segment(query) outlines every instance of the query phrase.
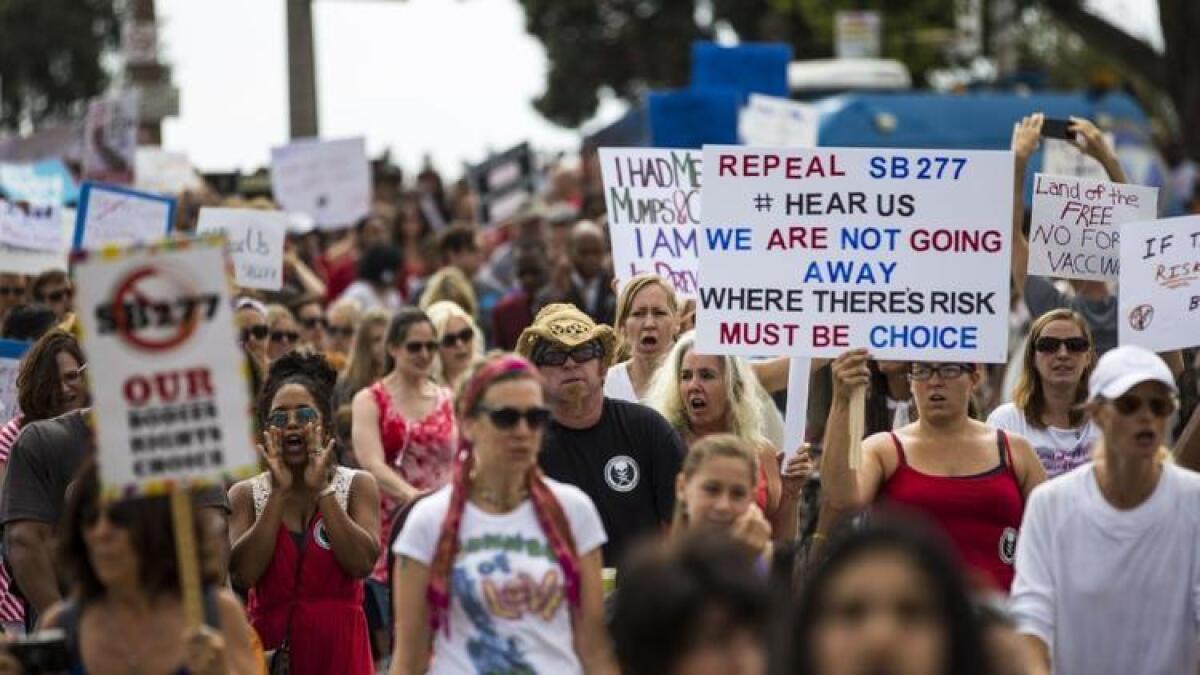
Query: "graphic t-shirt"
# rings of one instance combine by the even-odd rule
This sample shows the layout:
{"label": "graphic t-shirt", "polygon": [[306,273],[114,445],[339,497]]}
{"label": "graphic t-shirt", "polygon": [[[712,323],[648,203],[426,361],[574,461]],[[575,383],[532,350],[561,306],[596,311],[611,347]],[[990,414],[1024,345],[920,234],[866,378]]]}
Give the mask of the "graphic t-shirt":
{"label": "graphic t-shirt", "polygon": [[643,405],[606,398],[600,420],[588,429],[571,429],[552,421],[545,432],[539,462],[548,477],[577,486],[584,491],[599,511],[608,539],[604,552],[605,567],[619,567],[624,550],[635,538],[648,532],[656,532],[669,523],[673,515],[675,479],[686,451],[682,439],[661,414]]}
{"label": "graphic t-shirt", "polygon": [[1036,428],[1029,424],[1024,413],[1011,403],[1006,403],[995,409],[987,419],[989,425],[1021,436],[1030,442],[1050,479],[1068,472],[1092,460],[1092,449],[1100,434],[1095,425],[1089,420],[1078,428],[1070,429],[1054,427]]}
{"label": "graphic t-shirt", "polygon": [[[569,602],[565,596],[563,572],[540,525],[532,503],[528,499],[508,514],[488,514],[467,502],[460,527],[460,548],[451,572],[449,630],[439,629],[434,642],[430,675],[474,673],[478,675],[566,675],[584,672],[575,652]],[[394,545],[394,553],[431,565],[450,498],[450,485],[417,502]],[[607,540],[596,507],[580,489],[546,479],[568,521],[580,558],[594,551]]]}

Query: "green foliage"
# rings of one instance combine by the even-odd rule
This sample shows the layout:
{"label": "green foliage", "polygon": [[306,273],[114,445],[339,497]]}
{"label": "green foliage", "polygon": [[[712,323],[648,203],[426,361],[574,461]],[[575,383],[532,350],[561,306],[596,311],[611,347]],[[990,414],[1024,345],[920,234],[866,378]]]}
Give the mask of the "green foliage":
{"label": "green foliage", "polygon": [[115,46],[119,36],[119,22],[114,0],[0,0],[0,128],[15,129],[25,121],[37,123],[50,119],[78,114],[88,99],[102,92],[108,81],[100,60],[103,52]]}
{"label": "green foliage", "polygon": [[832,57],[834,49],[834,12],[839,9],[854,9],[869,5],[881,10],[883,17],[883,57],[903,60],[919,82],[928,69],[945,65],[945,47],[954,25],[954,0],[888,0],[866,3],[861,0],[712,0],[704,5],[711,7],[711,22],[697,23],[697,0],[520,0],[527,14],[527,30],[544,43],[550,63],[546,92],[534,105],[548,119],[567,126],[576,126],[596,111],[599,90],[607,89],[628,100],[647,88],[685,87],[690,67],[690,45],[695,39],[710,39],[718,24],[729,25],[742,41],[783,41],[791,44],[797,59]]}

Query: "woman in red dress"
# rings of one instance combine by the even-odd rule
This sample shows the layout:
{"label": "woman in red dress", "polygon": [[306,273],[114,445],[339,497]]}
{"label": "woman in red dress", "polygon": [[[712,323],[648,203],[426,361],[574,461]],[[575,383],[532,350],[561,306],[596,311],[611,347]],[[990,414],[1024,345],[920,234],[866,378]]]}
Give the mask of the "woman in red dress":
{"label": "woman in red dress", "polygon": [[371,572],[379,552],[379,498],[375,480],[367,473],[335,466],[330,429],[332,388],[336,375],[321,356],[290,352],[272,364],[257,405],[264,443],[259,448],[270,470],[233,486],[230,493],[232,546],[230,568],[234,585],[249,590],[248,611],[266,650],[288,650],[292,675],[374,675],[363,599],[363,579]]}

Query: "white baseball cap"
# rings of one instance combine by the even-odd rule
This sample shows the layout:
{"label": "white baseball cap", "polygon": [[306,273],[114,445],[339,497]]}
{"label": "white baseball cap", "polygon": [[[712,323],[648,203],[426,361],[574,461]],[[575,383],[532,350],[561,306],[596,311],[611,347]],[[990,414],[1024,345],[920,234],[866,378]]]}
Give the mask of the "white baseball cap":
{"label": "white baseball cap", "polygon": [[1133,345],[1124,345],[1106,352],[1099,360],[1089,379],[1089,400],[1100,398],[1111,400],[1118,398],[1138,384],[1148,381],[1162,382],[1173,394],[1178,394],[1178,389],[1171,371],[1163,360],[1156,354],[1142,347]]}

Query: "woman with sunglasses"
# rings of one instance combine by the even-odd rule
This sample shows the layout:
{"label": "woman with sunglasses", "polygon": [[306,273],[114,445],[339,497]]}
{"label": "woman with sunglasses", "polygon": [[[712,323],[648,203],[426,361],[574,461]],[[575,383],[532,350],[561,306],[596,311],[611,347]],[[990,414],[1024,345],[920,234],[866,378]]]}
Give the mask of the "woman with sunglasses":
{"label": "woman with sunglasses", "polygon": [[336,673],[363,675],[374,674],[363,602],[363,580],[372,570],[379,553],[379,501],[377,485],[371,475],[335,465],[331,397],[335,374],[320,355],[290,353],[273,363],[257,403],[257,417],[264,436],[259,451],[270,470],[233,486],[230,492],[231,577],[236,587],[249,590],[248,612],[266,650],[287,650],[292,675]]}
{"label": "woman with sunglasses", "polygon": [[[386,376],[354,396],[352,407],[352,438],[355,455],[361,466],[375,477],[381,492],[382,538],[390,532],[395,512],[421,493],[437,489],[449,480],[454,449],[457,439],[452,393],[432,380],[432,373],[439,346],[434,328],[427,315],[419,309],[406,306],[393,317],[387,332]],[[371,617],[383,629],[388,614],[386,540],[381,539],[382,551],[376,562],[369,587],[380,613]]]}
{"label": "woman with sunglasses", "polygon": [[1103,354],[1089,380],[1087,412],[1101,433],[1093,460],[1035,490],[1027,508],[1018,549],[1011,607],[1021,633],[1035,658],[1029,673],[1196,673],[1200,662],[1200,619],[1196,610],[1200,595],[1200,476],[1174,465],[1165,446],[1168,418],[1176,409],[1177,386],[1171,371],[1161,358],[1138,346],[1121,346]]}
{"label": "woman with sunglasses", "polygon": [[269,341],[267,347],[268,364],[272,363],[285,354],[293,351],[299,346],[301,335],[298,325],[292,312],[282,305],[272,304],[267,307],[266,317]]}
{"label": "woman with sunglasses", "polygon": [[1056,309],[1041,315],[1032,324],[1024,352],[1021,372],[1013,393],[1013,401],[997,407],[988,418],[988,424],[1021,436],[1030,441],[1049,478],[1063,474],[1090,460],[1092,448],[1100,433],[1080,406],[1086,401],[1088,378],[1096,362],[1090,327],[1080,315],[1070,309]]}
{"label": "woman with sunglasses", "polygon": [[604,627],[601,547],[607,539],[598,512],[589,498],[579,488],[544,478],[537,466],[543,431],[552,414],[546,407],[542,381],[534,365],[519,357],[501,354],[482,363],[465,382],[458,404],[464,442],[457,460],[452,483],[415,504],[395,544],[396,561],[393,575],[397,624],[391,675],[482,673],[535,673],[616,675],[617,671]]}
{"label": "woman with sunglasses", "polygon": [[472,364],[483,356],[484,339],[480,330],[471,315],[456,303],[449,301],[438,301],[429,306],[426,311],[433,324],[440,346],[434,369],[435,379],[453,391],[458,391]]}
{"label": "woman with sunglasses", "polygon": [[984,586],[1007,594],[1013,578],[1012,563],[1025,502],[1033,488],[1045,480],[1045,472],[1027,440],[972,419],[968,413],[971,394],[982,376],[973,364],[910,362],[909,377],[919,420],[893,431],[870,436],[862,442],[862,464],[856,470],[849,467],[849,401],[853,388],[869,384],[868,352],[857,348],[840,355],[831,365],[834,388],[825,432],[822,481],[826,501],[835,512],[861,509],[877,503],[919,514],[936,523],[948,536],[965,566]]}

